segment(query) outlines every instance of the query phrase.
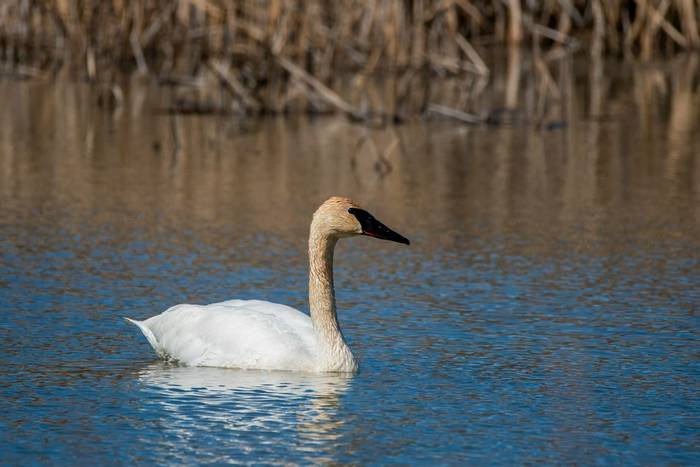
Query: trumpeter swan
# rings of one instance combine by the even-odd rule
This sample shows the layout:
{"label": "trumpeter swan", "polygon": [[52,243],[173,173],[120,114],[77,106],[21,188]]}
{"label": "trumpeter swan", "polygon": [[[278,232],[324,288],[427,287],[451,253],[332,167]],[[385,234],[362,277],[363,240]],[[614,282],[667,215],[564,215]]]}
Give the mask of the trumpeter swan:
{"label": "trumpeter swan", "polygon": [[127,320],[138,326],[159,356],[189,366],[227,367],[231,368],[325,372],[355,372],[359,366],[345,341],[337,320],[333,278],[333,252],[338,239],[356,235],[364,235],[410,245],[409,240],[385,226],[351,200],[340,197],[332,197],[322,204],[313,215],[309,239],[309,294],[310,316],[285,305],[255,300],[232,300],[203,306],[186,304],[178,305],[144,321]]}

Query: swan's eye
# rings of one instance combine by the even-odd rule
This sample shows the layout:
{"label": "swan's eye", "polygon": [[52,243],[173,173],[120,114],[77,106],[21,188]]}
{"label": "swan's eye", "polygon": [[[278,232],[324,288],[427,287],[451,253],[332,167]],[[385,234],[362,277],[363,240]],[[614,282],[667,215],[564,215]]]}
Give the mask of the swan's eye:
{"label": "swan's eye", "polygon": [[356,208],[350,208],[349,207],[348,212],[353,215],[361,222],[365,221],[372,220],[374,219],[372,215],[366,211],[362,209]]}
{"label": "swan's eye", "polygon": [[349,208],[348,211],[350,214],[354,215],[363,227],[363,228],[371,223],[376,222],[373,216],[368,212],[362,209],[356,208]]}

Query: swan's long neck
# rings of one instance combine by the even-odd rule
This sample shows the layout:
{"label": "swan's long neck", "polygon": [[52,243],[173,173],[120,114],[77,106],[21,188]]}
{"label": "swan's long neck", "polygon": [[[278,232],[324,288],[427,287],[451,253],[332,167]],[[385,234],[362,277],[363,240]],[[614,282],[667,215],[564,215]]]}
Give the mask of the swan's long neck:
{"label": "swan's long neck", "polygon": [[337,318],[333,278],[333,253],[337,241],[336,237],[326,234],[312,223],[309,241],[309,259],[310,263],[309,278],[309,298],[311,319],[323,353],[320,357],[328,367],[327,370],[347,371],[356,369],[355,361],[345,341],[339,326]]}

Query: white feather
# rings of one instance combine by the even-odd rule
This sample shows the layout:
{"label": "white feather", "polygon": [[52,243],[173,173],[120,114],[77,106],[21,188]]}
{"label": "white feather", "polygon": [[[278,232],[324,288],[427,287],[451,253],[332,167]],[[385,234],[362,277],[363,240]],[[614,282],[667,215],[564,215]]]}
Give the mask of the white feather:
{"label": "white feather", "polygon": [[175,360],[184,365],[239,368],[249,369],[319,371],[316,357],[321,353],[309,316],[288,306],[257,300],[231,300],[204,306],[184,304],[175,306],[158,315],[141,322],[128,319],[140,328],[156,352],[163,358]]}

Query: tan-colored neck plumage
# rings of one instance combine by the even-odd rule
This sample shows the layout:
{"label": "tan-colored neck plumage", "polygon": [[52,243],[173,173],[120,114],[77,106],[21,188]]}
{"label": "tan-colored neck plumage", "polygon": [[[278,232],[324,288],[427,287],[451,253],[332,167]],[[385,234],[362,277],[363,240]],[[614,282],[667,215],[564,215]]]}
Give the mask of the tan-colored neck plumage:
{"label": "tan-colored neck plumage", "polygon": [[356,364],[352,355],[344,339],[337,320],[333,276],[333,254],[338,238],[326,230],[324,221],[314,216],[309,239],[309,298],[311,319],[323,353],[319,357],[323,362],[324,370],[331,371],[354,371]]}

